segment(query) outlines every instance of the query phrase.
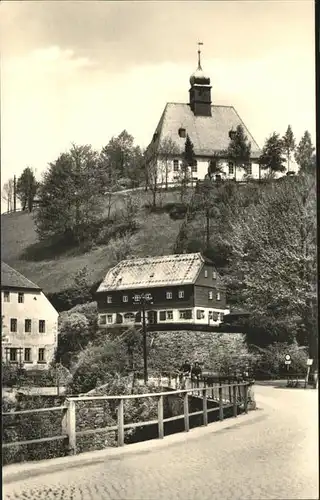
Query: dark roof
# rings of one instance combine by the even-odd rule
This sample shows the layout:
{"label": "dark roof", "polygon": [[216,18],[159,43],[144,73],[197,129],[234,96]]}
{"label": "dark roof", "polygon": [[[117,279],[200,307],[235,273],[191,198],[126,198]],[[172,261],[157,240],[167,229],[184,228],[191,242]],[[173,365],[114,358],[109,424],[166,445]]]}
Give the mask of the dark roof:
{"label": "dark roof", "polygon": [[195,283],[201,269],[205,261],[201,253],[195,253],[191,254],[178,254],[126,260],[124,260],[108,271],[106,276],[98,288],[97,292],[102,292],[114,290],[122,290],[136,288],[170,286],[176,286]]}
{"label": "dark roof", "polygon": [[5,263],[1,261],[1,288],[10,288],[29,289],[40,290],[40,287],[39,287],[17,271]]}
{"label": "dark roof", "polygon": [[185,128],[194,146],[194,151],[197,156],[211,156],[216,152],[220,152],[227,149],[230,141],[229,132],[232,128],[235,130],[238,125],[242,125],[251,145],[251,154],[252,158],[256,158],[260,156],[261,152],[258,145],[246,127],[233,106],[211,105],[212,116],[196,116],[191,109],[189,104],[179,103],[167,103],[156,130],[155,135],[155,146],[161,142],[164,138],[169,137],[176,143],[181,153],[184,151],[185,143],[185,138],[180,137],[178,133],[179,128]]}

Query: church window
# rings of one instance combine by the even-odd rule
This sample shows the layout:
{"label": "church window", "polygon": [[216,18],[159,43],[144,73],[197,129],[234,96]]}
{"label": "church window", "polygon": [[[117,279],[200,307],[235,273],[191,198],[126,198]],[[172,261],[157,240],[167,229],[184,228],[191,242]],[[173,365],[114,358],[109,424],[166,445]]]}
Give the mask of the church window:
{"label": "church window", "polygon": [[228,164],[229,174],[229,175],[233,175],[234,173],[234,163],[230,161]]}
{"label": "church window", "polygon": [[173,163],[174,171],[179,171],[179,160],[175,159],[174,158]]}
{"label": "church window", "polygon": [[192,172],[197,172],[197,164],[196,160],[193,166],[192,164]]}
{"label": "church window", "polygon": [[180,129],[179,127],[178,133],[181,138],[185,138],[186,136],[186,129],[181,127]]}
{"label": "church window", "polygon": [[252,163],[250,162],[247,167],[247,173],[248,175],[252,175]]}

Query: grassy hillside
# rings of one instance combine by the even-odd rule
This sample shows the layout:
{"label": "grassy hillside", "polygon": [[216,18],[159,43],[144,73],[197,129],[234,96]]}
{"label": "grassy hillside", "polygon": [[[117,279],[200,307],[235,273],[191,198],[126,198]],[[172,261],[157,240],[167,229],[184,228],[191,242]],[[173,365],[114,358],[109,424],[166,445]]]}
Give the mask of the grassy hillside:
{"label": "grassy hillside", "polygon": [[[57,242],[47,241],[39,243],[32,215],[21,212],[1,215],[1,242],[2,260],[10,265],[43,288],[45,293],[54,293],[69,287],[72,283],[74,273],[86,266],[88,267],[90,274],[90,280],[93,284],[103,278],[111,263],[111,257],[108,242],[96,245],[87,252],[83,252],[76,248],[66,248]],[[172,220],[167,213],[150,213],[143,206],[151,200],[151,194],[143,191],[137,191],[133,194],[140,206],[138,216],[139,228],[132,240],[132,252],[134,256],[158,255],[171,253],[181,222],[180,220]],[[162,193],[163,203],[178,201],[179,193],[172,191]],[[115,202],[112,208],[112,212],[121,210],[125,194],[115,194]],[[107,200],[103,200],[101,217],[107,217]]]}

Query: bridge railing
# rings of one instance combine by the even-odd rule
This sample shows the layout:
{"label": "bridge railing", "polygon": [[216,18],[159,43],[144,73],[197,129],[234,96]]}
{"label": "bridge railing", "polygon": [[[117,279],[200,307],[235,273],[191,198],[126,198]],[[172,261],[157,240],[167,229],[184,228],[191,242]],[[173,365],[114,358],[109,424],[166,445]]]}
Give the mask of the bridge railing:
{"label": "bridge railing", "polygon": [[[124,446],[125,430],[153,425],[158,425],[158,439],[164,439],[164,424],[171,421],[184,419],[184,432],[190,431],[190,416],[202,415],[203,426],[208,426],[208,414],[212,412],[218,412],[219,420],[224,420],[224,409],[233,407],[233,416],[237,417],[240,405],[244,412],[248,413],[248,392],[249,382],[239,382],[216,386],[212,384],[210,386],[203,384],[202,388],[196,383],[197,387],[190,387],[183,389],[154,393],[104,396],[80,396],[67,398],[65,405],[58,407],[37,409],[3,413],[3,416],[10,416],[51,411],[62,411],[62,430],[61,435],[24,441],[3,443],[3,448],[34,443],[43,443],[56,440],[65,440],[69,454],[73,455],[77,453],[77,437],[104,432],[116,431],[117,436],[117,446]],[[117,425],[78,431],[76,429],[76,408],[78,403],[85,402],[112,401],[117,403]],[[157,398],[157,418],[153,420],[125,423],[124,402],[128,400]],[[177,395],[183,398],[183,413],[172,417],[164,418],[164,397]],[[202,397],[202,410],[189,413],[189,400],[190,396]],[[208,408],[208,399],[215,399],[218,403],[218,407]]]}

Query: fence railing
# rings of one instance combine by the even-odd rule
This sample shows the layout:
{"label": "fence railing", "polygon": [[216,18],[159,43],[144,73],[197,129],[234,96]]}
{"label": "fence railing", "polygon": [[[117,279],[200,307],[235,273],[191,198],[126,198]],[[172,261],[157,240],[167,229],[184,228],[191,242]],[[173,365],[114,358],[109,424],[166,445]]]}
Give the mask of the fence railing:
{"label": "fence railing", "polygon": [[[202,422],[203,426],[208,426],[208,414],[212,412],[218,412],[219,420],[224,420],[224,409],[233,407],[233,417],[237,417],[239,410],[239,405],[243,406],[243,412],[248,413],[248,390],[249,382],[243,382],[215,385],[217,384],[207,385],[203,382],[202,388],[197,382],[195,387],[155,393],[105,396],[80,396],[67,398],[65,405],[57,407],[45,408],[2,413],[3,416],[9,416],[54,411],[62,411],[62,431],[61,435],[23,441],[8,442],[3,444],[2,448],[25,445],[35,443],[43,443],[56,440],[65,440],[68,452],[71,456],[77,453],[77,437],[104,432],[116,431],[117,435],[117,445],[120,447],[124,445],[125,435],[125,430],[153,425],[158,425],[158,438],[162,439],[164,435],[164,423],[184,419],[184,432],[190,431],[190,417],[202,414]],[[78,403],[87,401],[117,401],[117,425],[77,431],[76,428],[76,408]],[[125,423],[124,402],[128,400],[157,398],[157,418],[149,421],[144,421]],[[183,413],[172,417],[164,418],[164,398],[170,396],[183,396]],[[189,413],[189,398],[194,396],[202,398],[202,410]],[[219,406],[212,408],[208,408],[208,399],[216,401]]]}

